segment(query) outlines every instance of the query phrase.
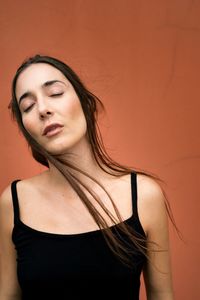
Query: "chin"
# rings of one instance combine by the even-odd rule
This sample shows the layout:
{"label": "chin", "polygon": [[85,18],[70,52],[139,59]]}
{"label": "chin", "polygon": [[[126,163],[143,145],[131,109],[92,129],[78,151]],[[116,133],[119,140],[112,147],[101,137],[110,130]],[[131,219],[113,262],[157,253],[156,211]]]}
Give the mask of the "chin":
{"label": "chin", "polygon": [[66,148],[61,147],[57,148],[59,147],[46,147],[45,149],[50,153],[48,154],[57,155],[65,155],[69,153],[70,151],[70,146],[69,148],[67,147],[68,148],[64,147]]}
{"label": "chin", "polygon": [[78,143],[69,143],[66,145],[54,145],[50,146],[49,144],[49,147],[45,147],[45,148],[50,154],[55,155],[69,155],[73,153],[77,153],[76,152],[75,150],[78,145]]}
{"label": "chin", "polygon": [[71,140],[69,135],[66,141],[66,136],[64,139],[62,138],[57,139],[53,140],[53,139],[50,141],[42,145],[50,154],[55,155],[66,155],[74,153],[82,152],[82,149],[90,145],[89,144],[89,143],[86,135],[85,134],[75,137],[72,139]]}

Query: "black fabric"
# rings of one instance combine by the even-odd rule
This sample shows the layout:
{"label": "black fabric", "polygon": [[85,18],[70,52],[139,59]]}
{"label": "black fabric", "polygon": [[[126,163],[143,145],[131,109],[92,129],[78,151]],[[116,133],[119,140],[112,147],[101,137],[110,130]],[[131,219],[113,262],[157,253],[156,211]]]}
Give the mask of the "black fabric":
{"label": "black fabric", "polygon": [[[28,226],[21,221],[16,186],[18,179],[11,184],[14,212],[14,226],[12,234],[12,238],[17,252],[17,274],[19,283],[21,287],[23,300],[54,299],[72,300],[81,299],[113,299],[134,300],[139,299],[140,279],[141,272],[145,261],[145,256],[136,251],[132,258],[133,267],[129,268],[119,261],[109,248],[100,230],[75,234],[57,234],[38,231]],[[145,234],[138,217],[137,206],[137,185],[136,174],[132,172],[131,177],[132,199],[132,216],[123,222],[133,227],[132,228],[139,234],[145,237]],[[110,228],[115,231],[116,225]],[[123,240],[127,238],[122,236]]]}

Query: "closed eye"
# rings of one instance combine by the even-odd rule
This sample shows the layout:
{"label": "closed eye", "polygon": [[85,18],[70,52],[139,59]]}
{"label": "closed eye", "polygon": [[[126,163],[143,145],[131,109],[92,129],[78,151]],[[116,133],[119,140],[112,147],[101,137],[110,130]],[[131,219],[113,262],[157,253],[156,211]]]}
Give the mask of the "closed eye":
{"label": "closed eye", "polygon": [[[58,97],[64,94],[64,92],[60,93],[50,95],[50,97]],[[25,112],[25,113],[29,111],[33,106],[35,104],[33,104],[31,105],[24,110],[23,112]]]}
{"label": "closed eye", "polygon": [[29,111],[33,106],[35,104],[33,104],[31,105],[24,110],[23,112],[25,112],[25,113]]}
{"label": "closed eye", "polygon": [[61,92],[63,93],[59,93],[50,95],[51,97],[55,97],[63,95],[65,93]]}

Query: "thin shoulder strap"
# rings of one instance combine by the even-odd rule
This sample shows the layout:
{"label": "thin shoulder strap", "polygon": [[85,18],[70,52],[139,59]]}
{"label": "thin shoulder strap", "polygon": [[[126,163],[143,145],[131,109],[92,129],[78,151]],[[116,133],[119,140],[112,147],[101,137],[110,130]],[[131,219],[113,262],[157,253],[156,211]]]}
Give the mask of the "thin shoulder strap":
{"label": "thin shoulder strap", "polygon": [[137,173],[133,172],[131,174],[131,181],[132,197],[132,204],[133,216],[136,218],[138,218],[137,200]]}
{"label": "thin shoulder strap", "polygon": [[131,179],[132,197],[132,203],[133,217],[135,222],[135,226],[134,228],[139,236],[142,237],[146,236],[144,229],[140,221],[139,215],[138,212],[138,196],[137,179],[137,173],[132,172],[131,175]]}
{"label": "thin shoulder strap", "polygon": [[19,221],[20,217],[19,210],[19,205],[17,193],[16,185],[18,181],[19,181],[21,180],[16,180],[12,182],[11,185],[12,200],[13,204],[14,214],[14,224],[15,224]]}

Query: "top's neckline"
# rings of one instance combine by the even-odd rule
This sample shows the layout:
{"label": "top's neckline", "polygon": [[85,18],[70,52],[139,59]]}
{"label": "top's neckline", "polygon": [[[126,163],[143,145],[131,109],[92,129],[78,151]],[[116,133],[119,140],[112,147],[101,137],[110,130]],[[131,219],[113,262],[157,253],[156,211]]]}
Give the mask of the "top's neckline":
{"label": "top's neckline", "polygon": [[[24,223],[20,220],[19,219],[16,225],[15,223],[15,226],[18,225],[24,228],[29,231],[43,236],[54,237],[84,237],[98,234],[103,233],[101,232],[107,229],[101,229],[103,230],[98,229],[85,232],[75,233],[54,233],[42,231],[36,229],[31,227]],[[118,225],[122,223],[126,223],[129,224],[132,220],[133,222],[133,213],[130,217],[119,223],[113,225],[108,227],[112,230],[115,229],[117,226]]]}
{"label": "top's neckline", "polygon": [[[15,226],[18,225],[35,234],[38,234],[43,236],[52,237],[84,237],[98,234],[103,233],[101,232],[107,229],[98,229],[84,232],[72,233],[57,233],[49,232],[38,230],[26,224],[19,218],[15,224]],[[133,197],[137,197],[137,193],[136,195],[133,195],[132,186],[132,178],[133,174],[131,173],[130,179],[131,183],[132,199],[132,211],[131,216],[121,222],[118,223],[108,227],[112,230],[114,230],[119,224],[123,223],[128,224],[132,222],[130,221],[137,221],[137,216],[138,215],[134,216],[133,202]],[[140,226],[143,233],[144,235],[145,233],[143,229],[142,226]],[[21,179],[17,180],[20,181],[20,180]],[[14,227],[13,230],[14,232]],[[13,231],[12,234],[13,236]]]}

